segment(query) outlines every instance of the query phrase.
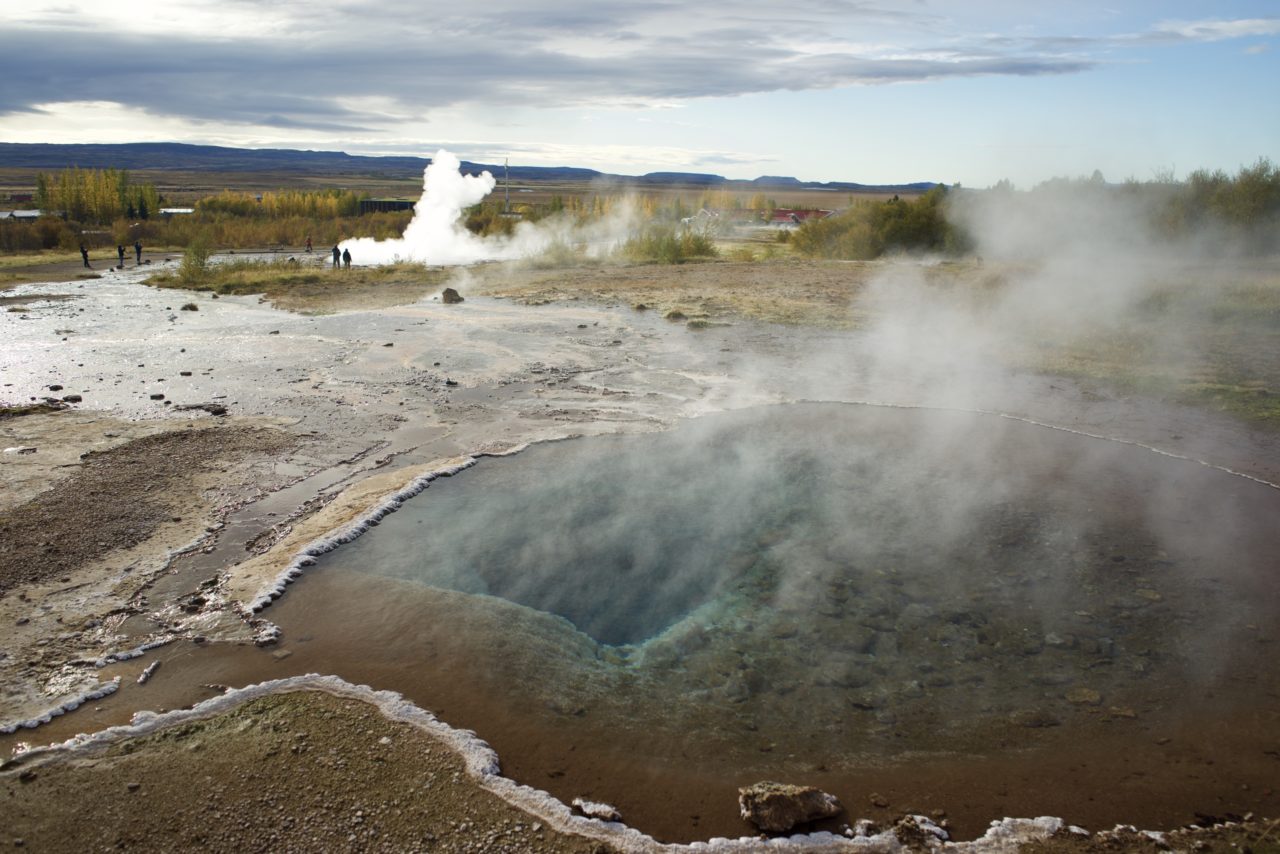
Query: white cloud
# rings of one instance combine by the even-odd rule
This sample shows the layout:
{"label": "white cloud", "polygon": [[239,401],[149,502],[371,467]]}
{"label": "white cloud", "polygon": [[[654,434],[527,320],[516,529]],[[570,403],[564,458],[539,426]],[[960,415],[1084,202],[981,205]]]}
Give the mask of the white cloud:
{"label": "white cloud", "polygon": [[1280,34],[1280,18],[1253,18],[1233,20],[1165,21],[1153,28],[1153,33],[1158,36],[1167,35],[1190,41],[1219,41],[1238,38],[1275,35]]}

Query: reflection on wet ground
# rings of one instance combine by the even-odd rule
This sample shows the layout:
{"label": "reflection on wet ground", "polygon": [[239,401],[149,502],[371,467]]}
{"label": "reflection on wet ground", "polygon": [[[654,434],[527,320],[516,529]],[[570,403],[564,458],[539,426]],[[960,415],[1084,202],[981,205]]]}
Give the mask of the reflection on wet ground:
{"label": "reflection on wet ground", "polygon": [[[1277,606],[1266,593],[1280,534],[1275,528],[1280,492],[1258,483],[1148,451],[992,416],[836,405],[796,405],[702,418],[660,435],[587,439],[539,446],[438,483],[366,536],[325,558],[269,614],[298,648],[323,641],[342,658],[311,667],[405,692],[434,709],[466,709],[450,723],[474,728],[497,745],[507,767],[527,767],[521,754],[590,753],[602,778],[618,752],[645,756],[648,773],[663,776],[715,768],[728,778],[751,772],[861,775],[929,757],[966,755],[973,770],[1031,748],[1027,763],[1088,752],[1109,738],[1123,740],[1200,715],[1209,697],[1215,719],[1234,721],[1235,752],[1214,753],[1219,765],[1247,779],[1273,733],[1276,674],[1266,658],[1277,629]],[[699,836],[699,822],[668,818],[647,829],[668,837]],[[565,769],[552,767],[523,782],[553,788]],[[1168,791],[1151,788],[1170,815],[1181,808]],[[1071,800],[1037,807],[1073,818]],[[1132,791],[1116,814],[1143,814]],[[944,776],[965,773],[952,759]]]}

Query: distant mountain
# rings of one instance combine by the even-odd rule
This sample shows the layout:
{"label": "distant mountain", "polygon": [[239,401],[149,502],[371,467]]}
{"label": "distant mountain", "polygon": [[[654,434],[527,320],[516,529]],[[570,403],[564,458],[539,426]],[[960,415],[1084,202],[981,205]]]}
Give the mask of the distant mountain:
{"label": "distant mountain", "polygon": [[[69,167],[247,173],[278,172],[318,175],[350,175],[389,178],[416,178],[431,161],[427,158],[400,156],[381,157],[353,155],[342,152],[281,149],[252,149],[169,143],[83,144],[0,143],[0,168],[55,170]],[[842,182],[802,182],[793,177],[765,176],[749,181],[703,173],[655,172],[640,176],[616,175],[578,167],[510,166],[509,175],[515,181],[586,181],[601,180],[619,184],[672,184],[696,187],[806,189],[865,192],[923,192],[936,185],[933,181],[891,185],[870,185]],[[462,169],[470,174],[486,170],[501,177],[504,166],[463,162]]]}

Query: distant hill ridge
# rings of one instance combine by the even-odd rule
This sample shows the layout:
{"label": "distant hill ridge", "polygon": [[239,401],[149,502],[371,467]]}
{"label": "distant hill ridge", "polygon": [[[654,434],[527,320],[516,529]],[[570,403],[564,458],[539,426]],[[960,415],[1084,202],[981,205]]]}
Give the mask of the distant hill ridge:
{"label": "distant hill ridge", "polygon": [[[398,178],[416,178],[431,161],[427,158],[400,156],[360,156],[342,152],[281,149],[251,149],[175,143],[74,144],[23,143],[0,143],[0,168],[20,168],[53,170],[71,167],[226,172],[288,172],[306,174],[346,174]],[[871,185],[848,182],[803,182],[793,177],[764,176],[751,180],[728,179],[714,174],[683,172],[655,172],[640,176],[627,176],[574,167],[510,166],[510,177],[518,181],[603,181],[630,184],[673,184],[702,187],[816,189],[868,192],[923,192],[936,185],[934,181],[887,185]],[[496,176],[502,175],[503,166],[463,162],[463,170],[472,173],[488,170]]]}

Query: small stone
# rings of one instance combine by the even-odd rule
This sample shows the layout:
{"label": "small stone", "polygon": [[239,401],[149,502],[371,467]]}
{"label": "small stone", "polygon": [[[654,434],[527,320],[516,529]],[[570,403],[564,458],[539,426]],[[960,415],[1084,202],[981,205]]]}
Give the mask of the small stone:
{"label": "small stone", "polygon": [[608,822],[620,822],[622,818],[620,812],[614,807],[608,804],[588,800],[579,797],[573,799],[572,805],[575,810],[586,817]]}
{"label": "small stone", "polygon": [[155,400],[157,401],[166,399],[164,393],[154,393],[149,396],[151,400]]}
{"label": "small stone", "polygon": [[465,300],[456,290],[450,287],[446,287],[441,294],[442,301],[446,304],[456,304],[461,303]]}
{"label": "small stone", "polygon": [[1061,721],[1049,712],[1039,709],[1028,709],[1015,712],[1010,716],[1011,722],[1019,726],[1030,728],[1046,728],[1060,725]]}
{"label": "small stone", "polygon": [[127,787],[128,791],[132,792],[136,792],[141,788],[141,784],[137,782],[128,782]]}
{"label": "small stone", "polygon": [[875,807],[883,809],[890,807],[890,801],[882,795],[877,793],[872,793],[869,797],[870,803]]}
{"label": "small stone", "polygon": [[1136,591],[1138,597],[1151,602],[1158,602],[1162,601],[1162,595],[1155,590],[1143,588]]}
{"label": "small stone", "polygon": [[1067,701],[1073,704],[1095,706],[1099,705],[1102,701],[1102,696],[1098,691],[1084,687],[1078,687],[1068,690],[1064,696]]}

